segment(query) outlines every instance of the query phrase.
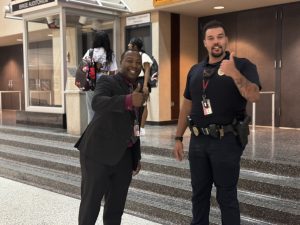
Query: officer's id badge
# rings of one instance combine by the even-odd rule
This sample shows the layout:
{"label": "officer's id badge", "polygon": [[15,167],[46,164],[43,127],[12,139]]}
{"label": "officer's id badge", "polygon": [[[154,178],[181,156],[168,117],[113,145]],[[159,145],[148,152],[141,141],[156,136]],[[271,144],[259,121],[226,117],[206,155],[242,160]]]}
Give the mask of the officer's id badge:
{"label": "officer's id badge", "polygon": [[135,137],[136,137],[140,136],[140,132],[139,125],[137,120],[135,120],[134,125],[134,131],[133,132]]}
{"label": "officer's id badge", "polygon": [[210,100],[208,99],[204,99],[202,102],[203,109],[204,115],[209,115],[213,113],[212,108],[210,102]]}
{"label": "officer's id badge", "polygon": [[219,77],[220,76],[223,76],[224,74],[224,73],[219,67],[218,72]]}

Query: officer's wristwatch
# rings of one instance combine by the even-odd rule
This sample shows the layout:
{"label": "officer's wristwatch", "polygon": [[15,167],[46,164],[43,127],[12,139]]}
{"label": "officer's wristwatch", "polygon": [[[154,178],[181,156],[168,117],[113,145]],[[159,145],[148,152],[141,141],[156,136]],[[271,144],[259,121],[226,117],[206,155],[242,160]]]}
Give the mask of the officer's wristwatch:
{"label": "officer's wristwatch", "polygon": [[173,139],[177,141],[178,140],[182,142],[183,141],[183,137],[181,136],[177,136]]}

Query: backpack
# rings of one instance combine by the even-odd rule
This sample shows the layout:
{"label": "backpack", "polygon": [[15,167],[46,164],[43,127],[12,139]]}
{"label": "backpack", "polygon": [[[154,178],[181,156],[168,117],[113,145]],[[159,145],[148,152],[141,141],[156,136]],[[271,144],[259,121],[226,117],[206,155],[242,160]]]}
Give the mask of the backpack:
{"label": "backpack", "polygon": [[[148,55],[152,61],[152,64],[150,68],[150,79],[148,83],[148,87],[152,88],[157,87],[158,78],[159,72],[158,64],[156,60],[153,56]],[[144,69],[143,67],[143,70],[145,73]]]}
{"label": "backpack", "polygon": [[83,91],[94,90],[96,85],[96,64],[93,60],[93,49],[89,49],[89,57],[86,59],[82,59],[77,68],[75,78],[75,85],[80,89]]}
{"label": "backpack", "polygon": [[150,85],[153,89],[153,87],[157,87],[158,78],[159,74],[159,68],[158,64],[156,60],[153,56],[150,56],[151,59],[153,63],[151,66],[150,71]]}

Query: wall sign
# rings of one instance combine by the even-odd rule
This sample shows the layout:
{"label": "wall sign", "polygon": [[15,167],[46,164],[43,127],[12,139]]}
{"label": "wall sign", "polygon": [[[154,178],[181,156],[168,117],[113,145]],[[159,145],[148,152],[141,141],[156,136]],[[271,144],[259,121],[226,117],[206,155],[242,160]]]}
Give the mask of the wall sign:
{"label": "wall sign", "polygon": [[126,26],[130,26],[140,24],[146,23],[150,23],[151,22],[150,13],[146,13],[148,14],[144,14],[128,17],[126,19]]}
{"label": "wall sign", "polygon": [[154,6],[159,6],[171,4],[178,2],[182,2],[184,0],[153,0],[153,6],[156,7]]}
{"label": "wall sign", "polygon": [[28,0],[30,1],[26,1],[19,3],[15,3],[17,4],[12,5],[12,12],[16,12],[17,11],[26,9],[37,6],[43,5],[49,3],[57,1],[55,0]]}

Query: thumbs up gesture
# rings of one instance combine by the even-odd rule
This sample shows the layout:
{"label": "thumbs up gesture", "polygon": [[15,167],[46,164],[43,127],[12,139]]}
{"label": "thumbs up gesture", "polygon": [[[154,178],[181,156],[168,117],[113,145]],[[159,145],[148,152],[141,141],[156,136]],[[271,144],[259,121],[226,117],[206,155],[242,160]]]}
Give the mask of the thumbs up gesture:
{"label": "thumbs up gesture", "polygon": [[145,101],[146,100],[146,96],[145,94],[141,92],[141,84],[138,83],[137,87],[132,93],[132,103],[134,107],[141,107]]}
{"label": "thumbs up gesture", "polygon": [[235,65],[234,58],[235,53],[233,51],[230,55],[229,59],[225,59],[222,61],[219,69],[226,75],[232,77],[234,77],[238,71]]}

